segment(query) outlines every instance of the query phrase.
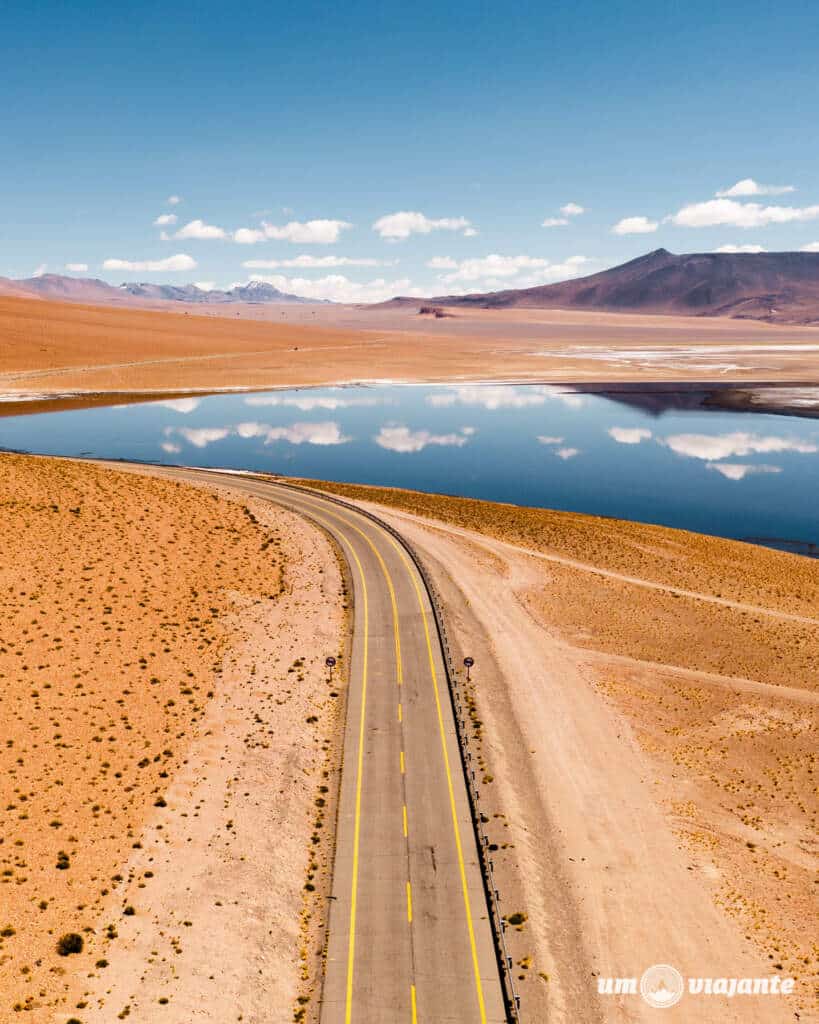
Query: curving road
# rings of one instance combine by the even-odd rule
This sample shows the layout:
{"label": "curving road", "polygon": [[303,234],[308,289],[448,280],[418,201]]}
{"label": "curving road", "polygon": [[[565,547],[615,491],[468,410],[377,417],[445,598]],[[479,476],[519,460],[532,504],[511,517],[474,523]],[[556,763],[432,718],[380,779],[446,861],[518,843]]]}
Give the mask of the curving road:
{"label": "curving road", "polygon": [[338,541],[350,566],[354,590],[354,630],[333,884],[329,919],[328,954],[321,1013],[321,1024],[500,1024],[506,1017],[439,639],[425,586],[403,546],[370,519],[320,496],[256,479],[174,468],[169,475],[200,480],[210,475],[220,485],[280,504],[315,521]]}

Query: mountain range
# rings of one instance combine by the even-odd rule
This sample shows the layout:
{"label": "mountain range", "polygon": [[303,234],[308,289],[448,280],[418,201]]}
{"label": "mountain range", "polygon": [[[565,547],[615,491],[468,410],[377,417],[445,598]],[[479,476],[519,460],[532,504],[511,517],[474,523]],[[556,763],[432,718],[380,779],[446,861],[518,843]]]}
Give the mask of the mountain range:
{"label": "mountain range", "polygon": [[45,274],[18,281],[0,277],[0,294],[36,297],[58,301],[105,305],[118,304],[139,305],[149,302],[181,302],[191,304],[278,303],[313,303],[317,301],[282,292],[266,282],[254,281],[225,290],[205,290],[194,284],[180,286],[145,283],[124,283],[117,287],[98,279],[88,279],[49,274]]}
{"label": "mountain range", "polygon": [[758,253],[712,253],[676,255],[662,248],[621,265],[591,275],[549,285],[465,295],[445,295],[424,299],[398,297],[392,304],[448,307],[574,309],[669,315],[724,316],[784,323],[809,323],[819,321],[819,253],[808,252]]}

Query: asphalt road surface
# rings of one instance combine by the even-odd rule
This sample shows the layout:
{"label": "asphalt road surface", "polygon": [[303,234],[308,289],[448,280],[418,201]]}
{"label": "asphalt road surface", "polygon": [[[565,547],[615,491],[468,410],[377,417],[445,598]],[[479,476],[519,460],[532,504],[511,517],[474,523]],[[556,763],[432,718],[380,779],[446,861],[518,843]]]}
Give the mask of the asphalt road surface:
{"label": "asphalt road surface", "polygon": [[[506,1018],[439,639],[426,589],[408,554],[398,542],[368,518],[316,495],[245,477],[218,475],[218,483],[303,513],[334,536],[349,563],[354,589],[354,628],[334,875],[329,917],[328,954],[321,1013],[321,1024],[497,1024]],[[203,479],[203,471],[172,470],[173,476]]]}

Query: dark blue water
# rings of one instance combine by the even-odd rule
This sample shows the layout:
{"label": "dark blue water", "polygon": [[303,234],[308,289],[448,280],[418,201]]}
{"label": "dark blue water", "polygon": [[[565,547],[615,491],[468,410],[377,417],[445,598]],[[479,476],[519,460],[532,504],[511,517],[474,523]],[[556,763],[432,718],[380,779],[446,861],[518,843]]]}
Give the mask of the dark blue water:
{"label": "dark blue water", "polygon": [[310,389],[247,395],[232,395],[0,418],[0,446],[49,454],[86,455],[213,467],[224,467],[409,488],[634,519],[736,538],[777,538],[814,544],[819,542],[819,419],[697,408],[647,412],[622,398],[564,392],[552,387],[471,385],[463,387],[389,386]]}

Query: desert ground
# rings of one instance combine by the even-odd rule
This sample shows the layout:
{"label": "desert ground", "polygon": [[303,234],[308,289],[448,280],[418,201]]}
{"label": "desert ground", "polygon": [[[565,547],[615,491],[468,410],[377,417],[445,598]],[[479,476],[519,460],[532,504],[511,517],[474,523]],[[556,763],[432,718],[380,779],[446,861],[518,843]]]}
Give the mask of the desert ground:
{"label": "desert ground", "polygon": [[655,1012],[634,998],[595,996],[596,976],[637,977],[652,963],[672,963],[688,976],[794,977],[797,994],[791,998],[703,999],[665,1011],[672,1021],[754,1021],[818,1020],[816,997],[819,956],[815,935],[816,807],[816,735],[819,706],[819,566],[816,561],[729,541],[652,526],[389,489],[322,483],[321,488],[356,500],[388,520],[412,541],[433,570],[460,652],[474,656],[472,728],[480,747],[487,816],[495,836],[495,869],[509,914],[518,924],[507,932],[529,1021],[648,1021]]}
{"label": "desert ground", "polygon": [[329,820],[334,810],[344,696],[343,673],[330,683],[323,661],[329,652],[346,661],[346,584],[331,542],[301,518],[217,488],[202,488],[79,463],[0,455],[0,527],[5,543],[0,576],[0,702],[4,708],[0,774],[0,1021],[107,1023],[115,1019],[253,1021],[309,1019],[322,966],[323,920],[332,862]]}
{"label": "desert ground", "polygon": [[443,318],[418,314],[414,308],[384,309],[327,305],[261,306],[177,308],[172,311],[87,306],[5,296],[0,298],[0,393],[6,398],[108,392],[126,393],[211,391],[367,381],[375,378],[406,381],[487,380],[566,382],[721,380],[758,381],[815,382],[819,327],[779,326],[745,320],[537,310],[458,310]]}

